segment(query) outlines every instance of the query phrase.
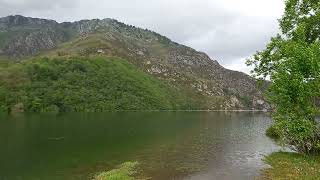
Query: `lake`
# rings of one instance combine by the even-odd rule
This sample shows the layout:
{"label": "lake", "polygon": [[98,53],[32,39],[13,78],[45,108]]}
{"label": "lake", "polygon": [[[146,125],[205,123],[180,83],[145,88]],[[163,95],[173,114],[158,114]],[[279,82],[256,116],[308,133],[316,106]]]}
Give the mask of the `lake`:
{"label": "lake", "polygon": [[258,176],[261,170],[266,167],[262,160],[265,155],[280,149],[274,142],[265,136],[265,130],[272,122],[268,114],[253,112],[118,112],[116,113],[77,113],[55,114],[30,114],[0,115],[0,180],[36,180],[91,179],[96,173],[112,169],[122,163],[130,161],[139,162],[143,175],[158,180],[179,179],[196,180],[229,179],[253,179]]}

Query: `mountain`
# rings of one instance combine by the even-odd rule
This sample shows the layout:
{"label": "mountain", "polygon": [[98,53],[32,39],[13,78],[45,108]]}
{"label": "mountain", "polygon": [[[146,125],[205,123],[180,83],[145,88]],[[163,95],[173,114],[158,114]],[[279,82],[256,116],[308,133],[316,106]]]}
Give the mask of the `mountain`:
{"label": "mountain", "polygon": [[[0,17],[0,59],[3,59],[2,70],[8,72],[0,74],[0,84],[2,78],[2,90],[8,92],[12,91],[4,81],[8,81],[8,74],[15,74],[15,69],[23,69],[24,77],[29,84],[35,83],[30,72],[30,67],[43,62],[52,69],[60,64],[49,64],[53,61],[59,59],[61,65],[63,61],[72,62],[76,59],[82,59],[81,63],[87,62],[86,66],[92,66],[92,62],[102,58],[113,63],[115,58],[134,69],[130,74],[119,72],[121,79],[139,72],[144,78],[150,79],[151,84],[158,87],[148,87],[162,93],[160,100],[168,102],[170,106],[126,106],[116,106],[112,108],[99,108],[105,110],[178,109],[268,109],[269,106],[262,97],[263,89],[258,87],[255,79],[243,73],[229,70],[224,68],[215,60],[210,59],[205,53],[199,52],[189,47],[176,43],[165,37],[149,30],[127,25],[112,19],[99,19],[60,23],[50,20],[17,16]],[[20,99],[2,106],[15,107],[19,104],[28,110],[24,105],[29,101]],[[63,74],[73,70],[71,65],[67,63],[64,70],[56,75],[61,78]],[[140,78],[127,82],[129,88],[131,83],[143,83]],[[69,109],[76,111],[82,111],[74,108],[77,104],[75,100]],[[97,98],[94,102],[101,103],[106,97],[101,96],[100,102]],[[107,66],[108,71],[112,71],[112,63]],[[23,97],[32,96],[24,91]],[[141,95],[134,92],[132,96],[141,97]],[[46,97],[33,95],[41,100]],[[94,78],[96,74],[92,71],[90,77]],[[99,94],[96,89],[92,89],[92,93]],[[77,88],[86,88],[85,84]],[[154,93],[146,88],[150,95]],[[119,87],[118,92],[125,91]],[[60,104],[52,102],[59,108]],[[56,80],[50,79],[51,84]],[[107,81],[103,77],[100,81]],[[40,73],[33,69],[34,73]],[[134,104],[132,101],[126,104]],[[16,96],[20,98],[21,94]],[[109,93],[114,94],[111,90]],[[135,90],[146,86],[142,86]]]}

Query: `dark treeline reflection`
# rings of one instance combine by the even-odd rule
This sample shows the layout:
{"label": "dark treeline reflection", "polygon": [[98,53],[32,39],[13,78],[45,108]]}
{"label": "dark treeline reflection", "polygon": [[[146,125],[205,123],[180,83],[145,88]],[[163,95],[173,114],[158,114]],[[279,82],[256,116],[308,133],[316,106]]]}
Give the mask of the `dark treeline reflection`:
{"label": "dark treeline reflection", "polygon": [[57,114],[32,114],[0,115],[0,179],[87,179],[93,176],[97,172],[114,168],[118,164],[129,161],[138,161],[143,171],[146,175],[155,179],[187,178],[224,177],[229,173],[229,177],[255,177],[262,166],[261,157],[277,148],[264,134],[264,130],[270,125],[271,121],[265,114],[253,113],[198,112],[146,112],[142,113],[124,112],[117,113],[79,113]]}

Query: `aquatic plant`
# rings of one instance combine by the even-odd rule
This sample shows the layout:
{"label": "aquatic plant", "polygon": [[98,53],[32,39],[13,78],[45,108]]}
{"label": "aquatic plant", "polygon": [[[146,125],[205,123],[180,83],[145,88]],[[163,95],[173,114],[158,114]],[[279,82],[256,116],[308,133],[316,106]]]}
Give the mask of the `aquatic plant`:
{"label": "aquatic plant", "polygon": [[94,177],[94,180],[134,180],[137,178],[133,177],[138,173],[137,168],[139,164],[138,162],[126,162],[122,164],[117,168],[109,171],[99,173],[99,174]]}

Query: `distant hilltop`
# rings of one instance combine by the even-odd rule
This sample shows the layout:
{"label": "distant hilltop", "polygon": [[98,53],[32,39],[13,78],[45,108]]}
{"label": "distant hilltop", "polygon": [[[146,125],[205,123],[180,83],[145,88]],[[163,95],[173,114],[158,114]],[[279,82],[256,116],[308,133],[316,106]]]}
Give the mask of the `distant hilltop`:
{"label": "distant hilltop", "polygon": [[[167,85],[174,91],[182,95],[181,106],[172,106],[164,109],[221,110],[228,109],[245,110],[270,109],[269,104],[265,102],[262,95],[265,87],[258,87],[255,79],[243,73],[229,70],[224,68],[215,60],[210,59],[205,53],[197,51],[191,48],[172,41],[166,37],[152,31],[135,27],[125,24],[113,19],[98,19],[59,23],[53,20],[33,18],[17,15],[0,18],[0,58],[7,61],[14,61],[27,60],[32,61],[32,59],[44,57],[65,59],[77,57],[89,57],[96,56],[108,58],[112,57],[121,58],[147,75],[158,80]],[[171,104],[177,101],[173,98]],[[168,99],[173,97],[166,97]]]}

